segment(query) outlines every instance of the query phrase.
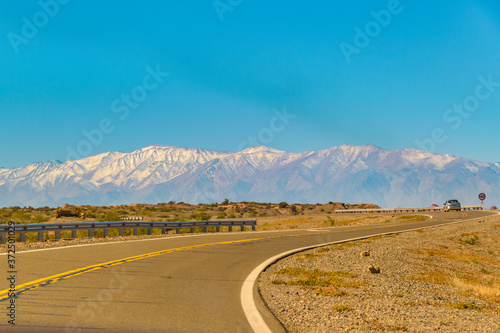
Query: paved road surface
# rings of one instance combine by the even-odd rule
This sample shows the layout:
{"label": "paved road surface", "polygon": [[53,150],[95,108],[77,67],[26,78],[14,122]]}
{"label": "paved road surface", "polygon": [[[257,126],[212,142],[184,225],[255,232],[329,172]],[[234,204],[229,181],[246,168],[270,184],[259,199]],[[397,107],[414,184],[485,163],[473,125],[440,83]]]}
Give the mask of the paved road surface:
{"label": "paved road surface", "polygon": [[[135,241],[17,253],[17,289],[23,291],[16,301],[16,326],[14,331],[25,332],[103,332],[107,331],[138,332],[252,332],[242,309],[240,298],[240,292],[243,282],[252,270],[267,259],[280,253],[296,248],[376,234],[410,229],[485,216],[491,213],[478,211],[465,213],[435,213],[433,219],[427,221],[401,224],[391,223],[368,226],[355,226],[272,232],[241,232],[172,237],[141,241]],[[257,305],[266,321],[273,331],[281,332],[281,326],[276,322],[256,294]],[[13,328],[7,324],[6,308],[8,304],[3,293],[1,302],[0,331],[9,331]],[[0,254],[2,272],[5,277],[7,257]],[[6,278],[0,281],[1,291],[7,288]]]}

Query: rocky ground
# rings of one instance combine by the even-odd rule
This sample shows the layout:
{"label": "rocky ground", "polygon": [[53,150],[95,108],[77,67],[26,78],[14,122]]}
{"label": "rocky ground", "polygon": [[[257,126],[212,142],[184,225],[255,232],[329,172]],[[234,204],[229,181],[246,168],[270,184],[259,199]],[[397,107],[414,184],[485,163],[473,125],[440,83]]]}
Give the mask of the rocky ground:
{"label": "rocky ground", "polygon": [[[431,229],[375,238],[325,247],[303,252],[286,258],[273,265],[261,274],[259,285],[261,295],[273,313],[289,332],[370,332],[374,331],[393,332],[399,331],[418,332],[434,331],[449,332],[500,332],[500,216],[487,218],[482,222],[469,222]],[[381,270],[378,274],[371,273],[367,268],[371,265]]]}

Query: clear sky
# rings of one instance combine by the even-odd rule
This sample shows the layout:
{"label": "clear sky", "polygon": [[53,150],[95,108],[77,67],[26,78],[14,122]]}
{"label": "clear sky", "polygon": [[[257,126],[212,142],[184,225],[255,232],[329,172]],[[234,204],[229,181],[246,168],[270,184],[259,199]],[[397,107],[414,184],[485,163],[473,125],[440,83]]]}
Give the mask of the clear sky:
{"label": "clear sky", "polygon": [[500,162],[500,4],[497,0],[399,1],[266,1],[260,0],[158,1],[27,0],[23,1],[3,1],[0,5],[0,166],[13,167],[49,159],[66,160],[109,151],[130,151],[153,144],[235,151],[257,144],[294,152],[321,149],[347,143],[375,145],[385,149],[420,148],[491,162]]}

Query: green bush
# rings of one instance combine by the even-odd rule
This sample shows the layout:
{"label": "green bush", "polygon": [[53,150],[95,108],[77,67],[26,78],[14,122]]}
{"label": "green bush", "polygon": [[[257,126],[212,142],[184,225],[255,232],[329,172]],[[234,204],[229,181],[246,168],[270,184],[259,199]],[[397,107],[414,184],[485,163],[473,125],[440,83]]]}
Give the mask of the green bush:
{"label": "green bush", "polygon": [[111,212],[106,212],[104,215],[104,221],[118,221],[120,216],[118,212],[117,212],[109,211]]}
{"label": "green bush", "polygon": [[32,221],[35,223],[41,223],[49,221],[50,218],[47,216],[39,215],[37,215],[33,217]]}
{"label": "green bush", "polygon": [[200,221],[205,220],[209,220],[211,217],[211,215],[201,212],[203,213],[199,213],[195,214],[196,213],[191,214],[191,217],[196,220]]}
{"label": "green bush", "polygon": [[141,214],[146,216],[151,217],[153,215],[151,211],[152,210],[143,209],[145,210],[142,210]]}

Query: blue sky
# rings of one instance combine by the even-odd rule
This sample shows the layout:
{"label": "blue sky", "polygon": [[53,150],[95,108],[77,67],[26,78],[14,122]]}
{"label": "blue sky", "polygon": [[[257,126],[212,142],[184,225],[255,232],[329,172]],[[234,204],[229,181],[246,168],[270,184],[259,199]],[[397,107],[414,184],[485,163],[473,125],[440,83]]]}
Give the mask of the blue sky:
{"label": "blue sky", "polygon": [[257,0],[175,1],[123,1],[39,0],[0,3],[0,152],[0,166],[11,167],[52,159],[63,160],[115,150],[128,152],[152,144],[194,147],[233,151],[246,148],[254,143],[288,151],[316,150],[347,143],[375,145],[385,149],[420,148],[491,162],[500,162],[500,56],[500,4],[496,1],[393,1],[292,1],[271,3]]}

